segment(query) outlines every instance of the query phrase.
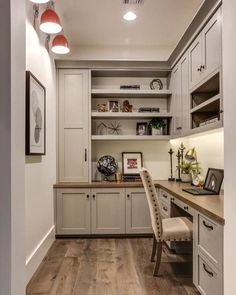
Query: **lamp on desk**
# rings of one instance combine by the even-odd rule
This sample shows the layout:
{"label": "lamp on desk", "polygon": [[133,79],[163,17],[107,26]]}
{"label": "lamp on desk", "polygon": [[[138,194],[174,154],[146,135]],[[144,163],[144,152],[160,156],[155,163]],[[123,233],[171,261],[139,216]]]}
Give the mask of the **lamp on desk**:
{"label": "lamp on desk", "polygon": [[196,167],[196,173],[192,172],[192,184],[196,185],[196,186],[200,185],[203,180],[203,178],[200,174],[199,164],[197,158],[197,153],[195,147],[188,150],[185,155],[185,159],[192,163],[192,165],[195,165]]}

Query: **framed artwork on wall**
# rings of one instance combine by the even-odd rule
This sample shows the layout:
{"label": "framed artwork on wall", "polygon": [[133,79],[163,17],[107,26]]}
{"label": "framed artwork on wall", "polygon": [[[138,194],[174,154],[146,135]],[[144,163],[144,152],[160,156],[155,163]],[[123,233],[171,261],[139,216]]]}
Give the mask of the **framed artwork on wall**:
{"label": "framed artwork on wall", "polygon": [[46,135],[45,137],[46,131],[46,89],[30,71],[26,71],[26,155],[46,155]]}
{"label": "framed artwork on wall", "polygon": [[142,157],[142,153],[140,152],[123,152],[122,155],[122,172],[124,176],[139,176],[139,170],[142,168],[143,164]]}

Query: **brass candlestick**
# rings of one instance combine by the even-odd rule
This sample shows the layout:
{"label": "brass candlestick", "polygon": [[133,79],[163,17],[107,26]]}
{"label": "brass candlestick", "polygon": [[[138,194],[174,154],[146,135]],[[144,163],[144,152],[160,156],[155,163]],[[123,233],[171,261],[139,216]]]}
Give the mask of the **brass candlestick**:
{"label": "brass candlestick", "polygon": [[172,148],[170,148],[169,152],[168,152],[170,156],[170,171],[171,177],[167,180],[172,181],[176,180],[175,179],[174,177],[173,179],[173,158],[172,160],[173,154],[174,152]]}

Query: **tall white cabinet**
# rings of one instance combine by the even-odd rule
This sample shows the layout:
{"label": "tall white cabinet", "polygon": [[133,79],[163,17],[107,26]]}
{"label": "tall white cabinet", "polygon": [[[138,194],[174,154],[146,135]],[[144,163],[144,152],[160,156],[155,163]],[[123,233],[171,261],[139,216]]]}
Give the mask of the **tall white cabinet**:
{"label": "tall white cabinet", "polygon": [[59,115],[58,120],[58,151],[59,159],[58,176],[60,182],[85,182],[89,181],[89,154],[90,150],[89,137],[89,70],[69,69],[59,70],[59,76],[58,111]]}

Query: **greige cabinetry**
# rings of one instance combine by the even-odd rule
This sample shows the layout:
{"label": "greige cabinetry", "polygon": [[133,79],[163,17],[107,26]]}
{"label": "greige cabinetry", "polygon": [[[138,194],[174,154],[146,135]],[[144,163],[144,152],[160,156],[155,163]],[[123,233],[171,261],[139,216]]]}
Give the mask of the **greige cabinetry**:
{"label": "greige cabinetry", "polygon": [[194,283],[202,295],[208,295],[222,295],[223,293],[223,226],[217,223],[206,217],[202,214],[195,211],[194,222]]}
{"label": "greige cabinetry", "polygon": [[190,89],[194,88],[195,86],[199,84],[209,76],[213,73],[218,70],[221,65],[222,61],[222,38],[221,29],[222,25],[221,16],[221,7],[211,19],[203,29],[199,36],[195,40],[192,44],[189,49],[189,74]]}
{"label": "greige cabinetry", "polygon": [[190,105],[189,82],[189,71],[188,56],[189,55],[185,54],[180,61],[173,70],[171,79],[172,95],[171,108],[173,115],[173,126],[172,133],[174,137],[180,136],[186,132],[190,130]]}
{"label": "greige cabinetry", "polygon": [[90,189],[73,189],[70,188],[66,189],[58,189],[56,196],[56,230],[57,234],[66,235],[86,234],[90,234],[91,223],[90,216]]}
{"label": "greige cabinetry", "polygon": [[92,234],[125,234],[125,188],[105,188],[103,189],[91,189],[92,199]]}
{"label": "greige cabinetry", "polygon": [[57,235],[61,235],[106,234],[141,234],[152,233],[151,226],[149,209],[145,193],[143,188],[74,188],[62,188],[56,190],[56,231]]}
{"label": "greige cabinetry", "polygon": [[143,188],[128,188],[125,190],[126,196],[126,233],[130,234],[137,233],[141,234],[142,233],[152,233],[151,222],[149,210],[145,192]]}
{"label": "greige cabinetry", "polygon": [[59,181],[64,182],[84,182],[89,181],[89,112],[89,70],[68,69],[64,69],[59,71],[58,100],[58,157],[59,155],[58,164],[58,173]]}

